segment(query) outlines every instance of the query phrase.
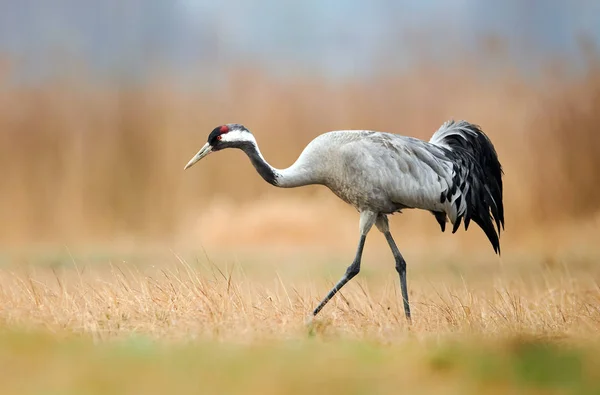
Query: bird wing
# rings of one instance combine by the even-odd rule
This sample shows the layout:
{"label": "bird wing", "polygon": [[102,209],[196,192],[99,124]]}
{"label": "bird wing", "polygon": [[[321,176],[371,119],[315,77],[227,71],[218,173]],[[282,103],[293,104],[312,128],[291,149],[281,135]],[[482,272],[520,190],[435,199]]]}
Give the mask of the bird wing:
{"label": "bird wing", "polygon": [[371,201],[386,201],[397,207],[426,209],[431,211],[446,212],[454,219],[451,202],[441,202],[440,197],[448,189],[452,182],[452,165],[444,155],[444,148],[435,146],[419,139],[388,133],[368,131],[347,131],[330,137],[336,139],[336,150],[342,157],[340,161],[343,167],[338,174],[343,173],[353,184],[353,189],[361,191]]}
{"label": "bird wing", "polygon": [[448,205],[441,202],[440,197],[442,193],[448,190],[452,182],[452,164],[446,159],[443,150],[419,139],[386,133],[378,133],[369,136],[366,140],[372,145],[380,163],[380,182],[384,183],[384,188],[388,193],[391,200],[406,207],[419,208],[434,211],[446,211]]}

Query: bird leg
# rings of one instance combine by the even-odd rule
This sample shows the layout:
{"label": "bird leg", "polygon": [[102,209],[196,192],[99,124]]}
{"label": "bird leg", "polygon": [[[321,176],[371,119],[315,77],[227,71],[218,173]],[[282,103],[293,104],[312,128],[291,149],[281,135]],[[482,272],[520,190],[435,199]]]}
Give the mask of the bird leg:
{"label": "bird leg", "polygon": [[360,239],[358,247],[355,258],[353,262],[347,269],[344,275],[338,282],[330,291],[327,295],[313,312],[313,316],[316,316],[319,312],[327,303],[347,282],[358,274],[360,270],[361,261],[362,253],[366,239],[366,235],[362,235]]}
{"label": "bird leg", "polygon": [[356,254],[353,262],[347,269],[344,275],[321,302],[313,312],[313,316],[316,316],[327,303],[345,284],[359,273],[360,269],[362,254],[367,234],[377,218],[377,214],[369,211],[365,211],[360,213],[360,232],[361,234]]}
{"label": "bird leg", "polygon": [[396,265],[396,269],[399,275],[405,315],[408,322],[411,323],[411,318],[407,287],[406,274],[406,263],[397,246],[389,230],[389,224],[387,216],[382,214],[379,214],[375,223],[376,227],[384,234],[394,257]]}
{"label": "bird leg", "polygon": [[406,274],[406,262],[398,249],[394,240],[389,230],[384,233],[386,239],[392,251],[395,261],[396,265],[396,269],[399,275],[405,315],[408,322],[411,323],[411,316],[408,296]]}

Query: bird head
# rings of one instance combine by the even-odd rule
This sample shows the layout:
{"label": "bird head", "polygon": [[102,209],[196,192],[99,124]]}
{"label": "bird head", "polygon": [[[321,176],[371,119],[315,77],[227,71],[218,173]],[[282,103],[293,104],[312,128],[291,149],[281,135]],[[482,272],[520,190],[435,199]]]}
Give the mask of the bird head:
{"label": "bird head", "polygon": [[226,124],[217,127],[209,134],[207,142],[199,151],[187,164],[184,169],[184,170],[192,166],[200,160],[212,152],[218,151],[227,148],[242,148],[248,145],[255,145],[256,142],[253,136],[247,128],[240,124]]}

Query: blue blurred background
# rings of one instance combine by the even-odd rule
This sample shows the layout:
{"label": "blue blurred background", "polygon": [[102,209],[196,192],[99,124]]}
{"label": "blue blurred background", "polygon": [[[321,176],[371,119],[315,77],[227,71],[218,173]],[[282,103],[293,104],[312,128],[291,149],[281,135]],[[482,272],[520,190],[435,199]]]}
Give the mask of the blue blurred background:
{"label": "blue blurred background", "polygon": [[521,69],[534,71],[548,56],[569,57],[573,66],[580,65],[579,41],[583,36],[596,42],[600,36],[600,2],[592,0],[561,1],[557,0],[492,1],[488,0],[409,1],[401,0],[363,1],[345,0],[282,2],[274,0],[239,1],[172,0],[87,1],[75,0],[22,0],[4,1],[0,8],[0,52],[18,65],[18,77],[33,80],[64,73],[64,59],[72,58],[84,63],[99,76],[111,79],[139,79],[167,71],[184,81],[197,76],[199,71],[213,73],[216,79],[222,72],[240,65],[253,65],[277,75],[289,75],[300,70],[337,79],[363,78],[383,70],[405,68],[413,65],[415,52],[425,53],[440,62],[476,50],[491,36],[500,38],[504,49]]}

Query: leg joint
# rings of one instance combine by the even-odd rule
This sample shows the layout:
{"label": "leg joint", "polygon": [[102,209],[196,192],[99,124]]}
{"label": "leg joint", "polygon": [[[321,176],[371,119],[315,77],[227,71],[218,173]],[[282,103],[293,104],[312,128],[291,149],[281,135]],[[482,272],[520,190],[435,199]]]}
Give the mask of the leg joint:
{"label": "leg joint", "polygon": [[398,273],[405,273],[406,271],[406,261],[401,257],[396,257],[396,269]]}
{"label": "leg joint", "polygon": [[354,263],[346,269],[346,276],[349,280],[350,279],[357,275],[360,271],[360,267],[358,264]]}

